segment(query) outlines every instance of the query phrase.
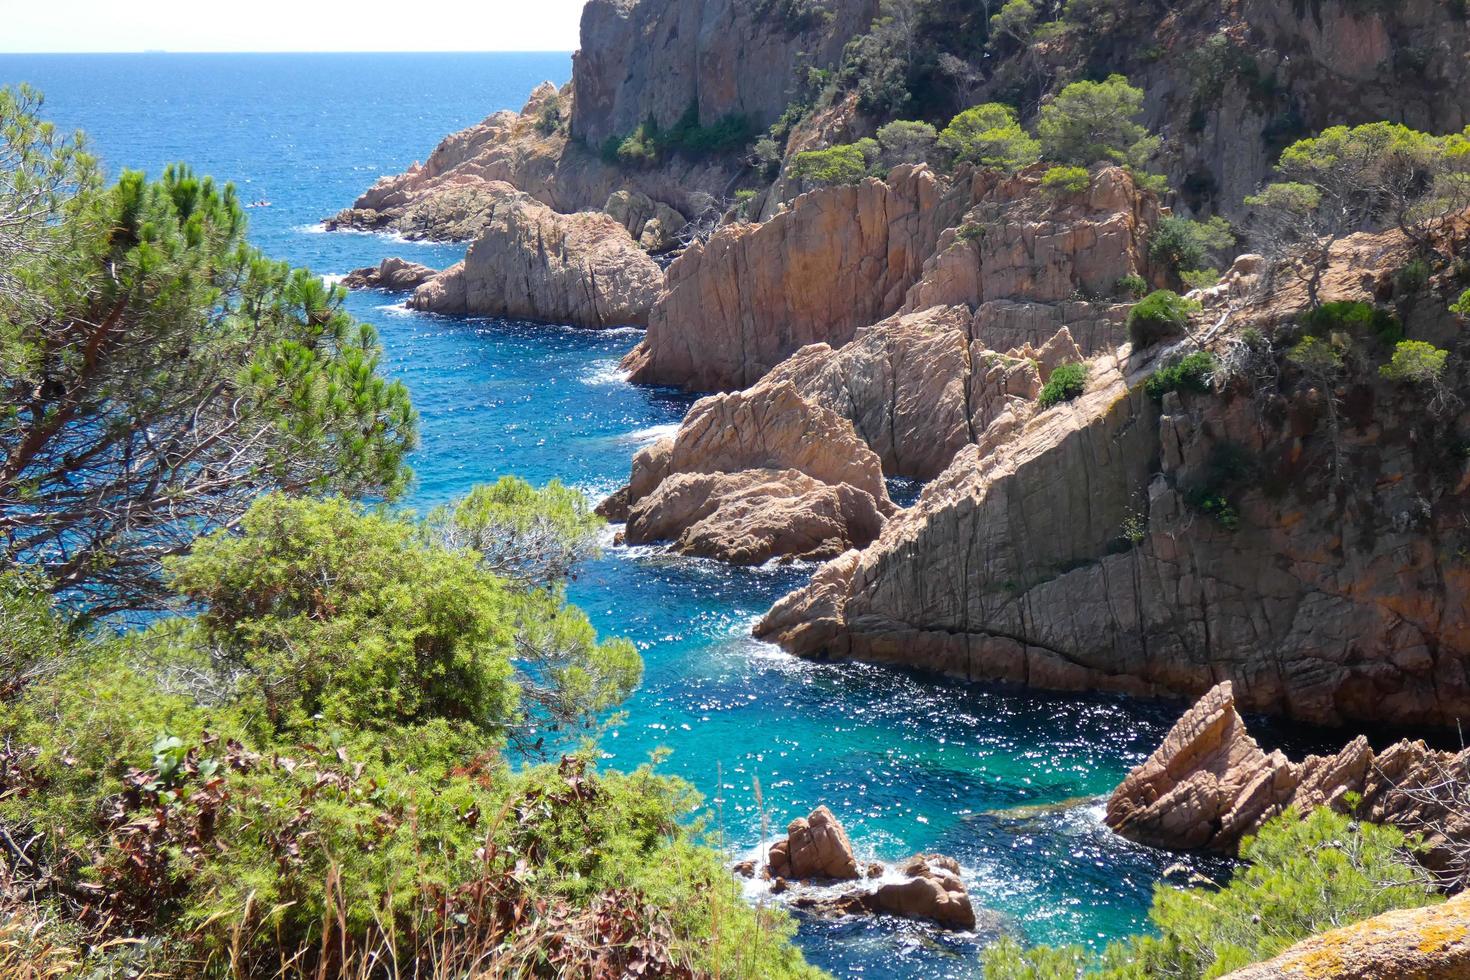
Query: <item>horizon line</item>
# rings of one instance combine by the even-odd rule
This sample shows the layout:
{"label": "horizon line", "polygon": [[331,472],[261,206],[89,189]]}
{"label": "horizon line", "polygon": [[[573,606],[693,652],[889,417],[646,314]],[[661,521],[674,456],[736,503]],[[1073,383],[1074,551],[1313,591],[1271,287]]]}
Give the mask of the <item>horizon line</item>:
{"label": "horizon line", "polygon": [[293,49],[283,50],[202,50],[162,49],[92,50],[71,51],[55,50],[0,50],[0,57],[22,55],[64,55],[73,56],[106,55],[283,55],[422,54],[574,54],[577,48],[563,49],[376,49],[320,50]]}

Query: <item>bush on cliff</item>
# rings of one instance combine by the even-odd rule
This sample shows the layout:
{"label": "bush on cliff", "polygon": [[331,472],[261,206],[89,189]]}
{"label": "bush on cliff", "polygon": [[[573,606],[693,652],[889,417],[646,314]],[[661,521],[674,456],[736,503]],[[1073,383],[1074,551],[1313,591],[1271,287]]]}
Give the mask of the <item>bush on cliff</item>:
{"label": "bush on cliff", "polygon": [[872,159],[876,157],[876,143],[870,139],[854,144],[843,144],[825,149],[801,152],[796,157],[790,169],[791,176],[821,187],[826,187],[857,183],[868,175]]}
{"label": "bush on cliff", "polygon": [[1155,400],[1161,400],[1167,393],[1185,391],[1204,394],[1209,391],[1212,376],[1217,367],[1217,362],[1213,355],[1205,351],[1194,351],[1184,357],[1162,366],[1151,375],[1145,384],[1146,393]]}
{"label": "bush on cliff", "polygon": [[1036,161],[1041,153],[1038,142],[1021,128],[1013,107],[997,103],[988,103],[966,109],[954,117],[939,136],[939,145],[950,154],[956,163],[967,162],[1005,171],[1015,171]]}
{"label": "bush on cliff", "polygon": [[59,666],[7,687],[0,726],[0,828],[26,849],[10,866],[13,878],[95,945],[141,937],[128,967],[160,976],[270,976],[289,959],[285,977],[350,976],[385,958],[403,969],[489,969],[509,975],[591,976],[598,958],[621,974],[644,962],[652,976],[688,969],[748,977],[806,975],[784,918],[746,907],[717,853],[700,845],[700,826],[680,823],[698,802],[687,786],[652,772],[598,773],[585,752],[551,765],[515,769],[508,751],[621,702],[639,678],[640,658],[624,641],[598,642],[580,611],[561,603],[559,570],[512,580],[490,570],[496,561],[471,547],[446,545],[444,523],[498,527],[537,540],[558,503],[503,486],[426,525],[343,502],[265,498],[248,512],[239,532],[211,536],[170,567],[170,582],[197,612],[90,646],[74,646],[50,606],[13,588],[0,610]]}
{"label": "bush on cliff", "polygon": [[1156,290],[1134,306],[1129,312],[1128,325],[1131,339],[1135,349],[1141,349],[1182,333],[1188,325],[1189,317],[1200,308],[1198,303],[1180,296],[1169,290]]}
{"label": "bush on cliff", "polygon": [[1044,191],[1055,198],[1061,198],[1086,192],[1091,185],[1091,175],[1085,167],[1067,166],[1054,166],[1049,168],[1043,176],[1041,186]]}
{"label": "bush on cliff", "polygon": [[1089,366],[1080,362],[1073,362],[1057,366],[1042,389],[1038,399],[1038,404],[1041,409],[1046,409],[1078,397],[1084,392]]}
{"label": "bush on cliff", "polygon": [[1394,828],[1363,823],[1321,807],[1303,820],[1292,810],[1273,820],[1241,845],[1241,857],[1247,864],[1222,888],[1209,885],[1185,888],[1156,885],[1150,920],[1156,932],[1111,944],[1101,956],[1076,947],[1023,949],[1012,939],[1004,939],[983,954],[986,980],[1074,980],[1081,976],[1120,980],[1166,977],[1193,980],[1217,976],[1270,958],[1310,935],[1395,909],[1419,907],[1441,900],[1409,856],[1410,843]]}
{"label": "bush on cliff", "polygon": [[1160,140],[1135,121],[1142,111],[1144,91],[1129,84],[1124,76],[1115,74],[1102,81],[1079,81],[1068,85],[1051,101],[1043,106],[1036,127],[1043,157],[1061,163],[1087,167],[1101,160],[1142,167],[1158,148]]}

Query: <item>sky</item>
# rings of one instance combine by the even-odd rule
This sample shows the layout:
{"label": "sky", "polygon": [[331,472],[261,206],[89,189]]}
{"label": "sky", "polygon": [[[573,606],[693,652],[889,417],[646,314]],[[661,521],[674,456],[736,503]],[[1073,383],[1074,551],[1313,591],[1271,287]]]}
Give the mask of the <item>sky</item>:
{"label": "sky", "polygon": [[571,51],[577,47],[578,25],[583,0],[247,0],[227,4],[213,0],[50,0],[39,2],[0,0],[0,52],[239,51]]}

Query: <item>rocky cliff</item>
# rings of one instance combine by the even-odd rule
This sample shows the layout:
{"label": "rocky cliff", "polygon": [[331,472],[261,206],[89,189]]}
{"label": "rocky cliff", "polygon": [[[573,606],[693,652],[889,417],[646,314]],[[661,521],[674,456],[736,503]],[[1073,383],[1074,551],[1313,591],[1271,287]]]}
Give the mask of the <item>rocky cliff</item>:
{"label": "rocky cliff", "polygon": [[779,0],[590,0],[582,11],[580,48],[574,58],[572,137],[597,147],[612,135],[624,136],[650,119],[665,130],[673,127],[691,108],[706,125],[731,116],[747,120],[752,130],[766,129],[785,109],[804,80],[798,73],[838,65],[846,41],[865,30],[878,12],[878,0],[846,0],[824,4],[820,10]]}
{"label": "rocky cliff", "polygon": [[[824,569],[810,586],[777,604],[756,630],[797,653],[926,667],[961,677],[1055,688],[1195,696],[1227,678],[1245,707],[1318,722],[1405,721],[1447,726],[1470,712],[1470,565],[1463,560],[1470,530],[1470,462],[1458,449],[1470,416],[1426,413],[1424,395],[1376,376],[1383,349],[1371,336],[1352,341],[1356,365],[1327,382],[1309,377],[1285,355],[1300,297],[1284,287],[1245,307],[1237,297],[1251,291],[1234,282],[1216,291],[1195,326],[1229,368],[1201,390],[1145,391],[1143,383],[1169,358],[1158,350],[1134,352],[1128,345],[1095,358],[1082,396],[1034,415],[999,447],[965,446],[913,507],[888,523],[877,543]],[[1360,236],[1338,249],[1329,283],[1333,298],[1372,299],[1391,287],[1396,236]],[[1452,344],[1460,329],[1443,311],[1448,282],[1401,306],[1410,336]]]}
{"label": "rocky cliff", "polygon": [[904,165],[887,178],[807,193],[766,223],[731,225],[682,254],[668,270],[668,289],[650,312],[648,337],[623,362],[635,381],[679,385],[699,391],[749,385],[806,344],[846,345],[860,329],[899,311],[915,312],[963,303],[973,315],[970,333],[994,350],[1043,344],[1066,324],[1089,353],[1117,343],[1124,308],[1108,301],[1121,278],[1148,272],[1146,238],[1161,214],[1156,198],[1138,190],[1123,169],[1099,168],[1085,191],[1057,197],[1038,191],[1043,166],[1012,176],[964,169],[952,178],[939,176],[925,166]]}

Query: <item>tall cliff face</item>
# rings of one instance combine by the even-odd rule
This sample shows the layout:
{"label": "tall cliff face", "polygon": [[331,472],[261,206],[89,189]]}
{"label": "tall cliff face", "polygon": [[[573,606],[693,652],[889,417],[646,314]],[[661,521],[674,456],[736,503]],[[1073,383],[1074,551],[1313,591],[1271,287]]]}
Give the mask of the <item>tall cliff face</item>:
{"label": "tall cliff face", "polygon": [[623,363],[636,381],[713,391],[750,385],[805,344],[846,345],[859,330],[893,314],[963,303],[974,315],[972,334],[993,350],[1043,344],[1063,326],[1069,326],[1087,351],[1113,347],[1121,317],[1107,299],[1122,277],[1148,273],[1147,236],[1162,214],[1155,197],[1139,191],[1123,169],[1100,167],[1085,191],[1056,198],[1038,191],[1044,166],[1013,176],[965,169],[951,177],[938,176],[924,165],[895,167],[887,179],[809,192],[764,224],[730,226],[683,254],[668,270],[668,289],[651,310],[647,338]]}
{"label": "tall cliff face", "polygon": [[839,62],[845,42],[866,29],[878,12],[878,0],[835,0],[824,5],[830,16],[804,15],[779,0],[590,0],[582,11],[580,48],[574,58],[572,136],[596,147],[611,135],[626,135],[650,118],[666,129],[676,123],[692,105],[706,126],[726,116],[741,115],[757,128],[769,126],[785,110],[804,80],[798,76],[808,68],[831,68]]}
{"label": "tall cliff face", "polygon": [[1254,192],[1284,145],[1330,126],[1388,120],[1436,133],[1458,131],[1470,123],[1470,65],[1463,56],[1470,38],[1464,9],[1446,0],[1396,0],[1386,3],[1316,0],[1173,0],[1106,5],[1091,23],[993,62],[980,96],[1014,103],[1029,111],[1044,90],[1073,79],[1121,72],[1147,92],[1144,122],[1169,142],[1160,164],[1189,207],[1231,215],[1241,213],[1243,197]]}
{"label": "tall cliff face", "polygon": [[[1092,376],[1081,398],[1035,416],[1014,439],[988,453],[967,446],[911,509],[890,522],[874,546],[833,563],[810,587],[778,603],[757,630],[798,653],[920,666],[967,678],[1063,689],[1106,689],[1149,695],[1196,695],[1223,679],[1232,680],[1243,707],[1319,722],[1392,721],[1449,725],[1470,711],[1470,460],[1456,448],[1470,421],[1427,414],[1422,397],[1385,381],[1368,365],[1325,390],[1307,381],[1276,351],[1222,391],[1147,396],[1141,386],[1157,365],[1125,347],[1091,361]],[[1389,236],[1364,236],[1340,248],[1332,287],[1338,296],[1372,297],[1396,253]],[[1446,343],[1455,336],[1438,295],[1428,295],[1411,309],[1410,335]],[[1282,307],[1233,310],[1206,310],[1199,329],[1231,319],[1238,330],[1288,315]]]}

